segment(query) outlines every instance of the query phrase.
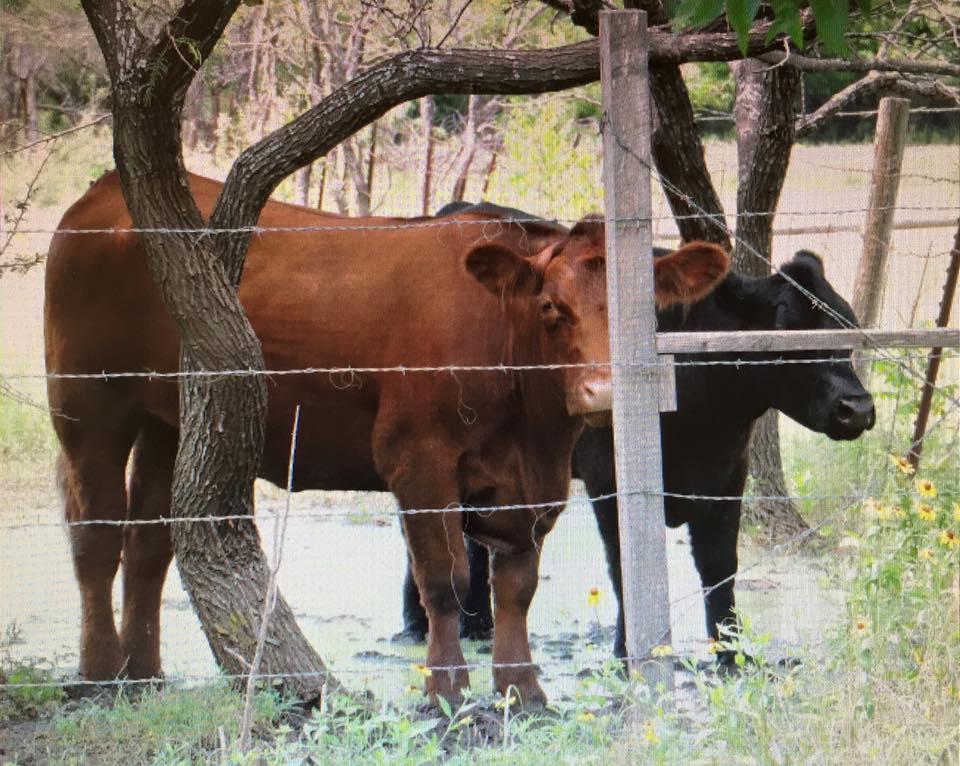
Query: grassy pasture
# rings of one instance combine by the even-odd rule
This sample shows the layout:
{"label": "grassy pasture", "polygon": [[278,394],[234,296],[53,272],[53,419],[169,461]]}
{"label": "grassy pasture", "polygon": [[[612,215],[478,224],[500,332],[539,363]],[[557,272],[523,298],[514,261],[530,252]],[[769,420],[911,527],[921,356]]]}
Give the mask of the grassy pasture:
{"label": "grassy pasture", "polygon": [[[792,671],[747,670],[739,679],[720,680],[694,671],[681,675],[687,686],[674,709],[604,669],[614,612],[596,535],[581,496],[547,544],[543,580],[531,620],[549,691],[558,706],[551,717],[515,720],[488,702],[450,718],[416,711],[420,696],[403,691],[421,681],[410,667],[422,651],[379,642],[398,626],[402,552],[387,497],[309,492],[294,499],[294,512],[343,511],[342,518],[293,526],[280,585],[302,607],[304,628],[334,665],[360,669],[345,679],[352,688],[370,687],[386,703],[372,712],[339,698],[295,731],[285,728],[290,707],[267,690],[257,699],[257,753],[243,755],[234,749],[241,699],[221,684],[174,685],[133,700],[65,701],[59,693],[0,692],[0,763],[426,763],[443,757],[454,763],[850,763],[957,762],[960,639],[957,582],[959,553],[941,535],[959,529],[956,414],[941,396],[922,474],[938,488],[933,521],[920,518],[917,488],[886,457],[906,442],[917,395],[916,381],[889,360],[875,366],[870,387],[879,395],[880,423],[865,439],[838,445],[785,422],[783,450],[788,479],[794,494],[869,496],[877,503],[852,506],[833,500],[805,501],[800,510],[822,528],[825,543],[815,552],[742,546],[741,606],[753,622],[740,647],[754,655],[799,657],[803,664]],[[41,378],[16,376],[42,374],[42,266],[25,273],[0,275],[0,372],[13,390],[0,393],[0,626],[16,624],[0,645],[0,682],[51,678],[75,664],[77,601],[53,479],[54,446]],[[550,113],[534,124],[519,116],[486,198],[566,220],[601,209],[597,137],[585,135],[574,155],[542,137],[553,125]],[[868,193],[871,146],[796,147],[777,221],[782,227],[861,223]],[[935,314],[953,230],[896,231],[883,304],[883,327],[925,326]],[[110,162],[108,133],[61,141],[42,175],[22,228],[52,230],[63,211]],[[906,153],[897,220],[955,218],[960,202],[956,146],[911,146]],[[164,603],[164,651],[168,674],[205,676],[215,671],[192,612],[173,572]],[[682,535],[671,538],[671,590],[675,602],[674,647],[686,660],[707,658],[692,569]],[[777,239],[775,263],[803,246],[824,254],[829,278],[849,297],[860,248],[859,233],[835,232]],[[417,214],[417,179],[400,147],[380,167],[373,187],[378,213]],[[707,144],[708,162],[727,209],[734,209],[737,158],[730,143]],[[37,153],[3,165],[2,204],[9,217],[43,156]],[[15,235],[2,260],[46,250],[49,233]],[[453,148],[443,146],[434,208],[444,201]],[[284,502],[283,492],[258,485],[258,504],[265,516]],[[210,175],[223,175],[224,162],[197,155],[187,166]],[[657,232],[669,234],[668,208],[656,188]],[[941,372],[956,397],[956,359]],[[599,606],[588,605],[586,592],[594,584],[605,592]],[[923,372],[923,361],[914,354],[904,357],[914,372]],[[470,647],[469,660],[488,661],[480,646]],[[476,689],[489,689],[489,676],[474,673]],[[361,548],[361,554],[344,563],[336,553]],[[467,197],[478,198],[481,180],[474,178]],[[330,580],[336,570],[346,570],[345,581]],[[501,727],[477,721],[496,716]],[[489,737],[488,748],[467,746]]]}

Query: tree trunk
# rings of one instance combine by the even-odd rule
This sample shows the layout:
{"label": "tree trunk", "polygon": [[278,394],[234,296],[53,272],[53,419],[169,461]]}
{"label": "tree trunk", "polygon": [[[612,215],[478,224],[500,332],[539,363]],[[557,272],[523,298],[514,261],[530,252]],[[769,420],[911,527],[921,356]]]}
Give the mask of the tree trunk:
{"label": "tree trunk", "polygon": [[297,192],[297,198],[300,205],[308,206],[310,202],[310,189],[312,174],[312,163],[298,170],[295,176],[295,184]]}
{"label": "tree trunk", "polygon": [[[113,86],[114,152],[124,194],[136,227],[194,229],[205,225],[188,190],[182,154],[180,126],[184,97],[195,70],[168,46],[141,37],[130,9],[108,1],[82,0],[105,58]],[[174,470],[171,512],[174,518],[198,518],[253,513],[253,486],[263,445],[266,386],[262,377],[226,376],[218,379],[185,377],[180,387],[180,442]],[[153,234],[142,235],[152,275],[182,340],[181,366],[182,370],[263,369],[261,348],[236,296],[244,256],[226,257],[228,237],[199,239],[189,234]],[[228,674],[241,676],[249,671],[267,587],[268,570],[253,522],[173,523],[171,527],[178,568],[217,662]],[[271,618],[260,674],[294,674],[280,679],[284,690],[309,703],[318,700],[325,683],[337,684],[297,627],[289,606],[280,598]],[[199,1],[163,28],[171,39],[189,35],[207,56],[239,2]],[[149,79],[155,71],[165,72],[161,81]]]}
{"label": "tree trunk", "polygon": [[450,201],[463,201],[465,194],[470,169],[476,151],[478,127],[477,106],[478,97],[472,94],[468,100],[467,118],[462,132],[461,153],[457,166],[454,185]]}
{"label": "tree trunk", "polygon": [[[761,277],[770,274],[774,215],[743,216],[748,213],[776,211],[795,136],[795,104],[800,85],[800,72],[789,67],[771,68],[753,58],[732,65],[737,85],[734,113],[738,138],[738,216],[737,237],[732,267],[741,273]],[[777,412],[771,411],[760,418],[755,426],[751,443],[750,469],[756,495],[763,497],[784,497],[789,495],[782,467]],[[763,536],[774,542],[788,539],[809,528],[790,500],[764,499],[744,504],[745,518],[759,525]]]}
{"label": "tree trunk", "polygon": [[356,214],[362,217],[369,216],[371,200],[369,189],[367,183],[367,175],[362,156],[356,136],[352,136],[341,144],[345,163],[345,173],[349,175],[353,186],[356,203]]}
{"label": "tree trunk", "polygon": [[368,159],[366,175],[366,187],[368,199],[368,207],[372,202],[372,197],[373,183],[376,165],[376,157],[378,130],[379,122],[373,122],[371,126],[370,137],[370,143],[368,151]]}
{"label": "tree trunk", "polygon": [[21,43],[16,46],[12,61],[12,69],[17,82],[17,94],[19,111],[23,122],[23,128],[26,141],[30,142],[35,141],[39,138],[39,124],[36,95],[36,83],[35,78],[37,62],[33,47],[28,43]]}
{"label": "tree trunk", "polygon": [[432,181],[434,141],[433,124],[435,106],[433,96],[426,96],[420,99],[422,143],[423,149],[421,171],[422,184],[421,189],[421,215],[430,215]]}

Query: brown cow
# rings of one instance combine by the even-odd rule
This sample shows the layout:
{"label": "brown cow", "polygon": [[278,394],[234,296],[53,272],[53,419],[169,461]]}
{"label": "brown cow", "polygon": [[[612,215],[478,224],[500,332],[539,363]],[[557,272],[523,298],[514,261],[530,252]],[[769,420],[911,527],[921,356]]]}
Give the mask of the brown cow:
{"label": "brown cow", "polygon": [[[608,361],[603,224],[586,220],[567,234],[545,225],[514,226],[490,215],[463,215],[429,227],[398,219],[345,219],[270,201],[259,220],[262,227],[331,227],[317,232],[271,232],[252,238],[238,295],[260,340],[268,368],[559,364]],[[279,485],[285,484],[289,433],[295,406],[302,406],[294,489],[391,490],[403,509],[542,503],[567,497],[572,449],[588,414],[611,407],[607,368],[559,367],[541,370],[420,373],[370,372],[354,375],[349,386],[324,374],[272,378],[261,476]],[[169,514],[171,475],[177,442],[178,390],[173,383],[141,378],[51,378],[47,390],[62,451],[61,470],[67,521],[158,518]],[[110,373],[177,370],[179,339],[150,277],[140,239],[131,233],[55,235],[46,270],[45,337],[49,373]],[[496,611],[495,663],[521,665],[494,670],[498,690],[514,685],[527,705],[545,700],[531,667],[525,617],[536,587],[540,544],[561,510],[557,507],[482,514],[456,511],[402,516],[413,567],[429,620],[428,666],[462,666],[457,609],[470,579],[462,532],[491,548]],[[159,610],[162,585],[173,553],[165,525],[111,526],[70,526],[73,559],[82,597],[80,675],[88,679],[159,677]],[[697,243],[656,261],[656,289],[660,305],[699,299],[726,273],[727,257],[717,247]],[[64,216],[60,229],[130,228],[131,224],[115,173],[97,182]],[[465,670],[432,673],[426,690],[454,700],[469,680]],[[221,185],[191,176],[191,189],[204,216],[209,215]],[[121,558],[124,564],[123,622],[118,636],[112,613],[111,588]],[[129,484],[124,472],[132,453]]]}

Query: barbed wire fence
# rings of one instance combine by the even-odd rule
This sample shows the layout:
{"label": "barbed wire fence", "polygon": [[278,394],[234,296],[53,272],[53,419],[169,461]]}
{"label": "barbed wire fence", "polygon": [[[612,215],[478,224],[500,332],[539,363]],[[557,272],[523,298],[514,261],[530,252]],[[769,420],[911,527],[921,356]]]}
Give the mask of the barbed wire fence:
{"label": "barbed wire fence", "polygon": [[[328,520],[355,521],[364,516],[379,519],[398,518],[405,514],[430,513],[462,513],[461,507],[400,509],[380,501],[361,501],[373,506],[372,512],[359,509],[355,503],[335,501],[322,510],[293,511],[295,503],[290,480],[279,498],[275,496],[261,504],[261,509],[269,511],[253,516],[238,515],[209,519],[101,519],[66,522],[52,520],[50,512],[46,511],[28,515],[23,513],[13,522],[1,521],[0,528],[6,538],[10,532],[30,533],[46,528],[51,529],[87,525],[107,525],[125,528],[138,525],[168,525],[180,523],[227,523],[241,521],[256,522],[261,530],[265,541],[271,540],[277,574],[291,557],[310,558],[309,546],[301,544],[308,536],[301,530],[291,531],[291,523],[324,521]],[[58,377],[88,377],[106,381],[130,377],[173,382],[187,375],[203,376],[211,380],[230,375],[262,375],[270,377],[289,375],[307,375],[328,376],[334,385],[348,383],[356,376],[378,372],[390,372],[402,375],[429,374],[454,374],[460,372],[496,372],[505,374],[530,369],[524,366],[472,366],[442,365],[425,367],[401,366],[385,368],[326,367],[320,365],[297,369],[281,369],[262,371],[234,370],[199,372],[183,372],[160,370],[148,371],[138,370],[91,373],[82,375],[51,372],[4,373],[1,381],[0,396],[18,395],[15,383],[27,381],[40,381]],[[874,465],[871,475],[860,478],[859,489],[844,493],[799,493],[786,498],[798,501],[835,503],[836,507],[823,515],[815,528],[798,533],[772,551],[765,552],[740,568],[737,576],[742,582],[748,575],[761,571],[776,556],[801,544],[820,528],[833,524],[869,499],[878,488],[881,465]],[[577,617],[568,617],[566,625],[578,625],[578,633],[600,638],[595,649],[582,654],[578,666],[566,644],[549,660],[542,655],[535,658],[535,664],[570,677],[582,669],[595,667],[599,657],[609,654],[610,639],[602,630],[590,635],[595,616],[597,626],[610,620],[609,608],[602,617],[595,605],[585,609],[581,603],[578,608],[568,610]],[[682,497],[688,500],[716,500],[738,499],[724,496],[687,495],[627,487],[607,495],[592,497],[577,496],[571,502],[566,498],[556,498],[547,502],[532,504],[511,504],[470,508],[472,512],[492,513],[534,508],[550,509],[570,504],[560,523],[586,521],[586,526],[590,526],[587,502],[616,498],[625,500],[640,497]],[[21,587],[27,577],[17,563],[4,566],[4,600],[11,599],[2,611],[10,608],[13,614],[29,614],[31,609],[22,610],[22,604],[13,603],[18,599],[28,600],[42,597],[41,593],[49,594],[52,587],[73,588],[69,573],[60,583],[44,579],[42,571],[33,572],[32,577],[40,580],[38,586],[32,590]],[[360,681],[406,673],[416,678],[417,671],[409,670],[410,657],[399,654],[390,657],[365,655],[362,650],[354,655],[371,659],[371,667],[353,667],[337,663],[332,667],[333,675],[356,678]],[[255,680],[269,681],[298,674],[274,674],[258,672],[256,660],[251,658],[249,673],[237,676],[226,676],[212,672],[174,672],[162,680],[168,684],[210,683],[219,680],[246,681],[249,685]],[[869,361],[879,361],[894,365],[908,378],[922,380],[922,370],[915,368],[915,363],[926,360],[927,353],[893,353],[865,342],[865,347],[871,349],[863,358]],[[727,365],[738,366],[767,365],[828,364],[836,363],[832,357],[823,356],[808,359],[728,360],[675,360],[672,367]],[[670,599],[668,604],[671,621],[675,626],[701,608],[704,590],[697,585]],[[953,384],[939,384],[936,391],[943,401],[941,414],[928,428],[929,433],[956,423],[959,401]],[[784,217],[810,217],[815,218],[862,215],[868,211],[863,207],[851,206],[831,209],[785,211],[775,214]],[[827,236],[858,231],[854,224],[841,224],[834,226],[800,227],[780,233],[786,237],[813,234]],[[611,216],[607,221],[619,224],[651,226],[659,221],[674,221],[673,216],[651,214],[626,217]],[[905,204],[895,206],[895,210],[911,213],[957,213],[958,205]],[[282,231],[308,233],[331,229],[322,225],[286,228],[268,227],[252,229],[253,234],[264,236]],[[379,227],[355,227],[366,228],[437,227],[459,225],[456,221],[435,220],[408,224],[386,223]],[[898,444],[892,417],[884,439],[887,452],[901,454],[911,445]],[[481,660],[482,654],[477,654],[477,659],[462,666],[438,666],[430,669],[434,672],[457,669],[490,670],[494,664]],[[666,363],[640,364],[614,360],[609,367],[626,370],[658,370]],[[397,586],[391,591],[387,589],[388,597],[395,596],[398,604],[400,580],[398,566],[403,555],[397,555],[388,580]],[[178,230],[111,230],[94,231],[80,230],[71,233],[80,236],[106,232],[151,233],[183,233]],[[50,235],[55,229],[31,226],[19,228],[10,235]],[[956,225],[945,218],[919,222],[915,229],[946,228]],[[52,685],[61,685],[61,681],[0,684],[0,690]],[[773,213],[752,213],[740,215],[728,215],[722,223],[714,217],[706,216],[727,230],[731,237],[736,236],[728,227],[742,215],[773,215]],[[76,682],[80,685],[111,687],[144,682],[118,679],[114,681]],[[937,255],[908,252],[904,247],[902,257],[923,258],[924,262],[947,255],[949,250],[940,250]],[[595,549],[598,565],[591,574],[595,581],[606,580],[599,548]],[[339,528],[353,541],[371,536],[371,528],[364,526],[359,533],[350,535],[349,527]],[[949,177],[915,174],[908,176],[918,180],[948,183]],[[294,425],[290,455],[290,471],[294,469],[297,458],[296,429]],[[384,540],[388,534],[395,540],[395,550],[401,551],[400,537],[391,526],[384,528]],[[43,633],[51,627],[51,622],[41,619],[29,626]],[[952,346],[943,354],[955,367],[957,356],[955,339]],[[298,572],[305,582],[315,579],[308,564]],[[921,311],[914,300],[910,319],[915,319],[932,312]],[[397,612],[396,605],[387,600],[384,607],[392,621]],[[571,225],[578,219],[574,217],[558,217],[550,220]],[[76,625],[76,615],[70,614],[61,619],[65,625]],[[287,547],[282,559],[281,552],[285,542],[301,542],[300,548]],[[632,660],[645,661],[650,657],[649,652],[631,655]],[[818,310],[829,312],[829,308],[810,294]],[[175,630],[173,639],[167,639],[164,646],[166,651],[181,635]],[[667,183],[646,161],[646,166],[663,185]],[[29,536],[22,536],[14,545],[29,546]],[[670,638],[669,634],[661,634],[655,643],[659,644]],[[869,117],[875,113],[869,111],[847,115]],[[747,502],[762,498],[748,494],[742,498]],[[196,234],[216,234],[222,231],[198,230]],[[283,506],[283,512],[268,510],[279,503]],[[303,592],[301,603],[308,603],[311,595]],[[682,649],[692,642],[672,642]],[[545,648],[552,639],[544,635],[542,644]],[[763,254],[750,250],[752,255],[766,260]],[[322,652],[328,648],[321,639],[318,643]],[[869,172],[863,168],[852,168],[850,172]],[[263,625],[267,623],[268,610],[265,606]],[[504,219],[503,223],[514,221],[522,222],[526,219]],[[341,540],[334,548],[347,548]],[[838,321],[843,319],[833,311],[832,317]],[[344,622],[351,623],[353,616],[348,614]],[[796,289],[805,290],[801,285],[794,283]],[[194,630],[194,641],[201,641]],[[182,601],[177,609],[184,612]],[[921,294],[922,280],[916,294]],[[368,635],[360,642],[370,642]],[[840,324],[844,326],[850,324],[843,320]],[[711,588],[719,587],[724,583],[718,583]],[[578,576],[580,586],[584,579]],[[585,592],[580,600],[586,601]],[[584,532],[583,525],[576,528]],[[170,635],[169,626],[164,629]],[[706,215],[700,210],[698,216]],[[308,617],[323,617],[307,614]],[[697,634],[703,631],[698,626]],[[513,663],[501,666],[512,667]],[[65,662],[63,669],[69,669]]]}

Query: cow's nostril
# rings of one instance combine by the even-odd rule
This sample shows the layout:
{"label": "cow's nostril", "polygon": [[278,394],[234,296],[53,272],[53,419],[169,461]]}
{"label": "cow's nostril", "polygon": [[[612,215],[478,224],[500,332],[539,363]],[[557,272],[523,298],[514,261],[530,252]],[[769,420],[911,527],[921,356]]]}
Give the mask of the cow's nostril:
{"label": "cow's nostril", "polygon": [[861,428],[871,428],[875,420],[875,411],[872,401],[868,398],[841,399],[837,404],[834,413],[837,422],[845,426]]}
{"label": "cow's nostril", "polygon": [[855,412],[853,407],[849,403],[842,401],[838,403],[836,411],[836,416],[839,421],[846,423],[853,419]]}

